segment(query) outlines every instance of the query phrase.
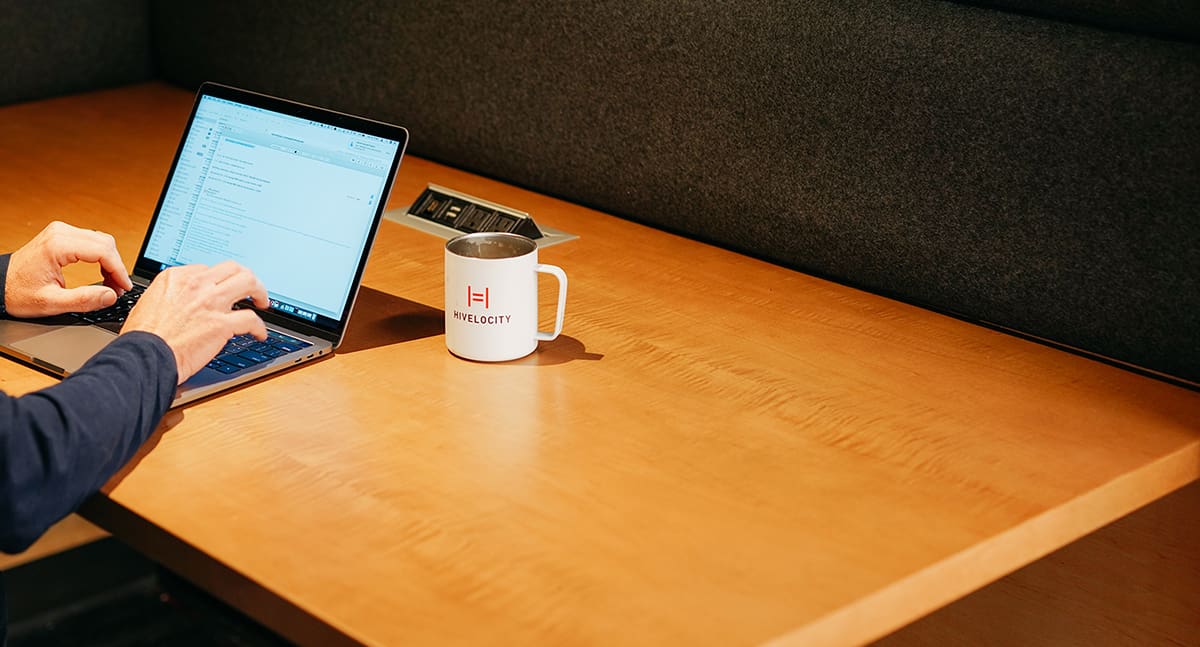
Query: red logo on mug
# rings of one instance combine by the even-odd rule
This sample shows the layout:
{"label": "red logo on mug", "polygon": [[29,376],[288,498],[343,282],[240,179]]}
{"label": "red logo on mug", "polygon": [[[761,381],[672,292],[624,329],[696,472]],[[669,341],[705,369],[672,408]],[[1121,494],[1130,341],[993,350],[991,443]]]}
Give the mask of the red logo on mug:
{"label": "red logo on mug", "polygon": [[475,303],[482,303],[485,309],[489,308],[490,295],[489,297],[490,288],[486,288],[481,292],[473,291],[470,285],[468,285],[468,307],[471,307]]}

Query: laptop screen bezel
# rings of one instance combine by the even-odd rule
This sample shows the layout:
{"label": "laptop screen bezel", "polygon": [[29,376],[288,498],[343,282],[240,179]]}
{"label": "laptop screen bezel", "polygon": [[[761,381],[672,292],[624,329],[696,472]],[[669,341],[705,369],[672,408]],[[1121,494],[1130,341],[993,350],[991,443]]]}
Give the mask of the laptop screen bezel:
{"label": "laptop screen bezel", "polygon": [[163,269],[160,262],[146,258],[147,249],[201,102],[207,96],[226,100],[291,116],[397,141],[398,145],[390,166],[382,195],[376,206],[351,285],[343,305],[341,317],[330,327],[317,325],[301,317],[271,309],[258,311],[264,322],[330,341],[335,347],[340,343],[348,324],[369,256],[391,193],[399,167],[408,143],[408,131],[403,127],[212,82],[205,82],[199,89],[165,180],[135,263],[133,275],[149,282]]}

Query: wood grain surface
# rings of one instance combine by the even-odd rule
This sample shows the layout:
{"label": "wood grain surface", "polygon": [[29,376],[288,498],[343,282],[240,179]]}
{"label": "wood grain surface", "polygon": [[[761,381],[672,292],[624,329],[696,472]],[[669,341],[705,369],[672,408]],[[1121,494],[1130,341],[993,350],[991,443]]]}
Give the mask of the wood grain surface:
{"label": "wood grain surface", "polygon": [[[344,348],[330,358],[185,408],[114,481],[89,515],[98,524],[203,581],[206,567],[235,575],[252,591],[216,591],[300,643],[314,640],[269,605],[281,602],[353,641],[368,644],[857,644],[874,640],[1200,477],[1200,393],[639,225],[575,205],[411,157],[403,163],[390,205],[402,208],[430,181],[513,207],[581,238],[541,251],[541,261],[563,266],[570,279],[564,335],[523,360],[500,364],[467,363],[446,352],[442,335],[442,239],[386,221],[380,231]],[[0,247],[12,249],[54,218],[114,233],[126,261],[134,259],[192,101],[189,93],[163,85],[147,85],[0,108]],[[52,378],[3,360],[0,388],[17,394],[51,384]],[[93,281],[94,268],[71,268],[70,281]]]}
{"label": "wood grain surface", "polygon": [[1200,507],[1200,482],[1195,482],[1125,517],[874,643],[874,647],[905,647],[959,645],[986,647],[1023,647],[1050,644],[1056,647],[1159,646],[1195,647],[1200,644],[1200,526],[1196,520]]}

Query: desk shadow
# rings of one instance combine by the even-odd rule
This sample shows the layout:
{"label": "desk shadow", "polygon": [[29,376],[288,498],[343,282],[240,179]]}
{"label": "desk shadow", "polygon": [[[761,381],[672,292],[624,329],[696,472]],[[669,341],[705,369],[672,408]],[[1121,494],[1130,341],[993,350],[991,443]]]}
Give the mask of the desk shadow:
{"label": "desk shadow", "polygon": [[122,481],[141,461],[147,455],[154,449],[161,440],[162,436],[184,419],[184,412],[182,408],[168,410],[156,429],[138,449],[132,458],[115,473],[106,483],[105,490],[114,487]]}
{"label": "desk shadow", "polygon": [[429,337],[444,333],[444,314],[441,310],[368,287],[361,286],[349,327],[337,354],[351,353]]}

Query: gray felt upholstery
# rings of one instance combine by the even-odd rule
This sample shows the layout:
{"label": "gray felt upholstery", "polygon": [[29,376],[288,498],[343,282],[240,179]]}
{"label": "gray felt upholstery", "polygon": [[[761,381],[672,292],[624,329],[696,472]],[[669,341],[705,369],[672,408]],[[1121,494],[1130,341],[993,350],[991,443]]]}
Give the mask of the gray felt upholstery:
{"label": "gray felt upholstery", "polygon": [[127,84],[147,80],[152,76],[149,29],[149,7],[146,0],[7,0],[0,4],[0,104],[10,103]]}
{"label": "gray felt upholstery", "polygon": [[1200,382],[1200,358],[1200,13],[1194,0],[963,0],[782,0],[456,1],[439,3],[292,0],[185,2],[151,0],[151,36],[157,75],[188,88],[213,79],[401,123],[412,131],[411,152],[863,288]]}
{"label": "gray felt upholstery", "polygon": [[954,3],[874,0],[690,2],[459,1],[408,6],[359,2],[160,3],[155,24],[161,73],[184,86],[214,78],[397,121],[411,127],[413,152],[878,292],[994,323],[1186,377],[1200,380],[1200,292],[1197,288],[1200,188],[1200,45]]}
{"label": "gray felt upholstery", "polygon": [[1200,40],[1200,3],[1195,0],[957,0],[963,3],[996,8],[1043,17],[1097,26],[1109,29],[1141,33],[1195,42]]}

